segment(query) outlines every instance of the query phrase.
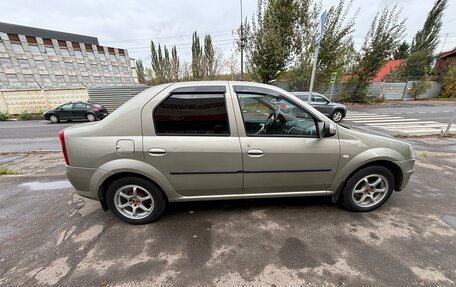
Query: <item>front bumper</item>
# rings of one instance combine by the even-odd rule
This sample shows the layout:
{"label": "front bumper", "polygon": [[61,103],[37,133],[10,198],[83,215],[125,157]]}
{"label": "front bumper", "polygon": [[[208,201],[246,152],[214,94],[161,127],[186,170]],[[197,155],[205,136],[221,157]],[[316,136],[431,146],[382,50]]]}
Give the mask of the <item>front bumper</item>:
{"label": "front bumper", "polygon": [[73,186],[76,190],[77,194],[84,197],[96,200],[99,200],[99,196],[98,194],[99,188],[103,182],[111,173],[101,169],[93,168],[86,168],[80,167],[66,166],[66,175],[68,179]]}
{"label": "front bumper", "polygon": [[398,161],[394,162],[401,168],[402,172],[402,179],[401,184],[398,190],[400,190],[404,189],[407,185],[409,181],[412,174],[414,173],[415,169],[414,170],[415,159],[408,159],[410,160]]}

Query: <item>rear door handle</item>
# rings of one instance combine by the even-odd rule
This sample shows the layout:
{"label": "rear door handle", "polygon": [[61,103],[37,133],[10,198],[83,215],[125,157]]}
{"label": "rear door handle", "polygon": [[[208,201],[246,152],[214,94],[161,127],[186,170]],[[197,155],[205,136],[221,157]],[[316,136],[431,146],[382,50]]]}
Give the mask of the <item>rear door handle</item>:
{"label": "rear door handle", "polygon": [[247,152],[250,157],[260,157],[264,155],[264,152],[262,150],[256,149],[250,149],[252,150],[248,150],[248,152]]}
{"label": "rear door handle", "polygon": [[149,154],[153,156],[161,156],[166,154],[166,150],[159,148],[152,148],[148,150]]}

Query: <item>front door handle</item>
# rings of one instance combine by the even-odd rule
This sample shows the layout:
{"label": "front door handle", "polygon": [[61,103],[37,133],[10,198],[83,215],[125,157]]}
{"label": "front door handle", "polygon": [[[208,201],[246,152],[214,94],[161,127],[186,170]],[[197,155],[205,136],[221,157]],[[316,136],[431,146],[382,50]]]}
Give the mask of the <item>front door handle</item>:
{"label": "front door handle", "polygon": [[166,150],[159,148],[152,148],[148,150],[149,154],[153,156],[161,156],[166,154]]}
{"label": "front door handle", "polygon": [[248,152],[247,152],[250,157],[260,157],[264,155],[264,152],[262,150],[256,149],[250,149],[252,150],[248,150]]}

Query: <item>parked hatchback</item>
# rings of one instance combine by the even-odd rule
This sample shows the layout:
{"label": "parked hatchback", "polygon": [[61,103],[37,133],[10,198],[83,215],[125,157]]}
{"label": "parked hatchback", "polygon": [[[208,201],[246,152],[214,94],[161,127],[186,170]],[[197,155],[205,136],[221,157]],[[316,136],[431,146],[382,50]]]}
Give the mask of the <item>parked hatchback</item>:
{"label": "parked hatchback", "polygon": [[71,102],[62,105],[54,109],[48,111],[43,114],[44,119],[48,120],[52,123],[57,123],[63,120],[83,120],[94,121],[98,119],[103,119],[108,115],[108,111],[101,105],[95,103],[85,102]]}
{"label": "parked hatchback", "polygon": [[[390,196],[394,190],[401,190],[406,186],[414,169],[414,155],[411,145],[397,140],[358,132],[336,125],[324,115],[286,91],[272,86],[256,83],[219,81],[209,82],[200,81],[158,85],[140,93],[115,111],[104,121],[69,127],[59,133],[66,165],[67,177],[80,195],[100,201],[103,209],[110,210],[121,219],[132,224],[140,224],[154,221],[162,214],[168,202],[254,198],[312,196],[332,196],[333,201],[343,203],[348,209],[356,211],[370,211],[382,205]],[[277,107],[277,101],[286,106]]]}
{"label": "parked hatchback", "polygon": [[307,102],[316,109],[337,123],[341,121],[346,115],[347,111],[346,106],[342,104],[333,102],[323,95],[313,91],[311,96],[309,92],[292,92],[292,94],[296,96],[302,100]]}

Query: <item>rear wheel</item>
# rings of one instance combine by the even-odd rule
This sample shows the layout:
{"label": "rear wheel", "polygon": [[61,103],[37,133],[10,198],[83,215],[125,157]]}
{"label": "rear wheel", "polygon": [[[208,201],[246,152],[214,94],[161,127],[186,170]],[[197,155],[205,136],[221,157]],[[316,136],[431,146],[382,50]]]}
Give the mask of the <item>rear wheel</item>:
{"label": "rear wheel", "polygon": [[86,119],[91,122],[95,121],[96,119],[95,115],[94,115],[90,113],[86,115]]}
{"label": "rear wheel", "polygon": [[56,115],[50,115],[50,116],[49,118],[51,123],[59,123],[60,121],[59,117]]}
{"label": "rear wheel", "polygon": [[114,215],[126,222],[132,224],[144,224],[152,222],[158,219],[164,211],[166,205],[166,201],[161,190],[155,185],[146,179],[135,177],[125,177],[114,181],[108,188],[106,196],[107,205]]}
{"label": "rear wheel", "polygon": [[341,110],[337,110],[332,113],[331,118],[334,122],[338,123],[339,122],[343,119],[343,112]]}
{"label": "rear wheel", "polygon": [[385,203],[392,194],[394,185],[394,178],[391,172],[387,168],[380,166],[372,166],[363,169],[357,172],[349,178],[343,192],[343,205],[350,210],[357,211],[370,211],[379,207]]}

